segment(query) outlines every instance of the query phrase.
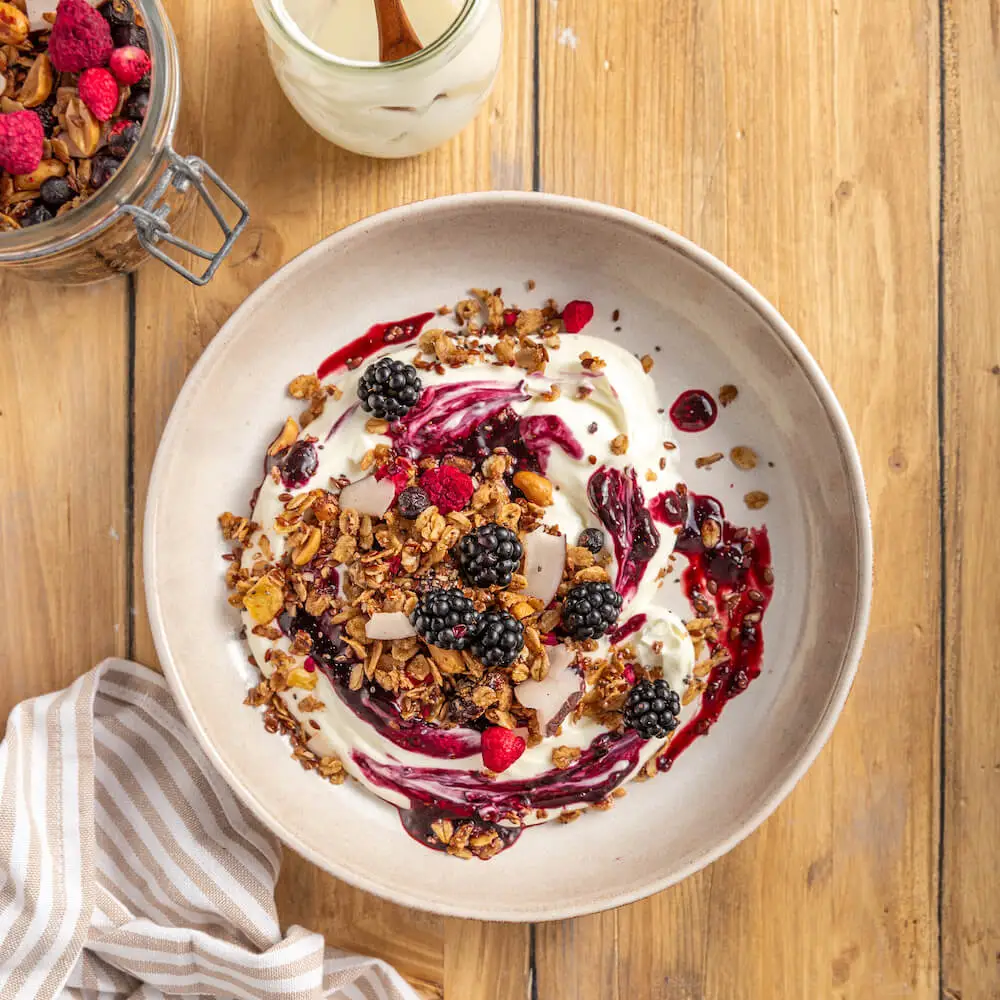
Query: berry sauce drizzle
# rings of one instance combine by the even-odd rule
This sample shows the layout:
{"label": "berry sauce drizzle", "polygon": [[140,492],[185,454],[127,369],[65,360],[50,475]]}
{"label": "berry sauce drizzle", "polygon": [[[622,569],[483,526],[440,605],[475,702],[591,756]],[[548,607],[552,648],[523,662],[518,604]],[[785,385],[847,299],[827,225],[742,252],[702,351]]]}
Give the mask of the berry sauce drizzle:
{"label": "berry sauce drizzle", "polygon": [[715,423],[718,413],[718,408],[712,396],[704,390],[690,389],[680,394],[671,407],[669,413],[674,426],[684,432],[692,433],[706,430]]}
{"label": "berry sauce drizzle", "polygon": [[374,730],[398,747],[437,759],[459,759],[477,755],[480,750],[481,733],[462,728],[444,729],[416,720],[403,719],[391,695],[376,684],[365,684],[357,691],[351,690],[349,684],[350,671],[357,661],[352,650],[343,642],[341,625],[331,623],[328,612],[317,618],[301,612],[292,621],[288,632],[305,631],[314,641],[307,665],[317,666],[329,680],[341,700],[358,718],[372,726]]}
{"label": "berry sauce drizzle", "polygon": [[566,423],[556,415],[519,417],[510,404],[531,399],[522,382],[517,385],[489,382],[462,382],[426,388],[417,406],[390,428],[396,452],[415,460],[425,456],[455,455],[469,458],[477,464],[502,446],[511,454],[515,469],[527,469],[544,473],[553,447],[559,447],[572,458],[581,460],[585,452]]}
{"label": "berry sauce drizzle", "polygon": [[351,370],[358,368],[364,360],[381,350],[387,345],[404,343],[415,339],[429,320],[436,314],[428,312],[397,321],[373,325],[362,335],[327,357],[317,370],[317,376],[322,380],[344,369]]}
{"label": "berry sauce drizzle", "polygon": [[[651,504],[656,519],[678,530],[674,551],[686,558],[688,565],[682,576],[684,592],[698,615],[710,614],[713,604],[721,624],[717,641],[708,645],[713,657],[725,652],[729,655],[710,672],[697,714],[680,729],[657,759],[658,770],[668,771],[680,753],[698,737],[705,735],[720,716],[726,703],[744,690],[760,674],[764,643],[762,621],[773,594],[773,573],[767,527],[756,529],[739,528],[726,520],[722,504],[713,497],[689,493],[681,488],[658,495]],[[718,530],[716,545],[706,546],[705,541],[713,540]]]}
{"label": "berry sauce drizzle", "polygon": [[613,540],[618,568],[615,589],[627,601],[634,596],[648,563],[659,547],[660,537],[648,508],[634,469],[621,470],[603,465],[589,479],[587,491],[590,504]]}
{"label": "berry sauce drizzle", "polygon": [[377,761],[359,750],[352,750],[352,758],[369,781],[409,800],[412,808],[431,807],[456,818],[476,818],[495,823],[505,819],[518,819],[530,810],[560,808],[586,802],[593,804],[606,798],[638,765],[640,751],[645,741],[632,730],[621,736],[608,732],[596,738],[569,771],[551,770],[535,778],[524,780],[490,780],[479,772],[407,766]]}

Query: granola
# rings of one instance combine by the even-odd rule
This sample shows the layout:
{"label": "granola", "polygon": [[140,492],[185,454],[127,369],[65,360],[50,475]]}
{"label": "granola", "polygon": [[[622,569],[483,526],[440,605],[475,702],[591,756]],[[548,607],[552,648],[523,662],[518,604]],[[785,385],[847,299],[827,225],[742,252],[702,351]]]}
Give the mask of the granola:
{"label": "granola", "polygon": [[[531,824],[609,809],[626,779],[668,768],[717,684],[742,690],[758,669],[760,623],[774,585],[765,536],[730,525],[719,506],[703,503],[679,481],[676,451],[657,399],[648,358],[641,361],[612,342],[581,332],[595,312],[588,302],[520,308],[505,301],[501,289],[482,288],[422,324],[385,324],[387,349],[370,358],[371,345],[358,342],[338,354],[352,361],[321,379],[309,372],[291,380],[289,396],[309,406],[272,431],[265,476],[248,516],[226,511],[218,521],[231,548],[226,576],[231,604],[242,612],[251,657],[263,676],[247,701],[265,709],[265,725],[292,738],[294,757],[335,783],[349,776],[397,806],[412,837],[456,857],[487,859],[510,845]],[[689,594],[695,615],[686,623],[655,603],[658,591],[672,579],[678,554],[702,575]]]}

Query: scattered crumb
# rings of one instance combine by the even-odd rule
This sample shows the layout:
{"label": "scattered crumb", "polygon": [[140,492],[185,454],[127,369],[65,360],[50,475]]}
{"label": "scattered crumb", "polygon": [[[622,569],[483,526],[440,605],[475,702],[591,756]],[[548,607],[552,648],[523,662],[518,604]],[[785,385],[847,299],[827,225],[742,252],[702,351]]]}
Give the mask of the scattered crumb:
{"label": "scattered crumb", "polygon": [[650,355],[646,354],[641,357],[640,359],[644,372],[648,373],[654,368],[654,360]]}
{"label": "scattered crumb", "polygon": [[695,463],[696,468],[703,468],[710,467],[724,458],[723,453],[717,452],[710,455],[696,458]]}
{"label": "scattered crumb", "polygon": [[752,510],[759,510],[766,506],[770,499],[768,493],[761,491],[752,491],[744,495],[744,501],[747,507]]}
{"label": "scattered crumb", "polygon": [[750,470],[755,468],[757,464],[757,455],[752,448],[745,446],[735,446],[730,453],[730,458],[734,465],[743,470]]}
{"label": "scattered crumb", "polygon": [[718,398],[720,404],[724,407],[735,401],[738,395],[738,390],[736,386],[729,384],[725,384],[719,389]]}

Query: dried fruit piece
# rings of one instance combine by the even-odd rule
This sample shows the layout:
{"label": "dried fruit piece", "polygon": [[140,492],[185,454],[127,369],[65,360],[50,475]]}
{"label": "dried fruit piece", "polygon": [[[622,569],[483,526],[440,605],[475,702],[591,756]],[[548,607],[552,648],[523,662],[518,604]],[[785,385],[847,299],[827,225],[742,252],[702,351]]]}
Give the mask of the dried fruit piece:
{"label": "dried fruit piece", "polygon": [[591,302],[583,300],[573,300],[564,307],[562,315],[563,326],[567,333],[576,333],[583,329],[592,319],[594,314],[594,307]]}
{"label": "dried fruit piece", "polygon": [[60,119],[64,130],[67,143],[71,148],[71,154],[80,157],[90,157],[95,153],[100,142],[101,134],[100,124],[78,95],[70,98]]}
{"label": "dried fruit piece", "polygon": [[50,95],[53,87],[53,74],[50,60],[46,53],[42,53],[34,61],[18,93],[18,99],[25,108],[34,108],[44,103]]}
{"label": "dried fruit piece", "polygon": [[437,506],[440,513],[445,514],[464,509],[471,500],[476,487],[468,474],[450,465],[443,465],[425,472],[421,477],[420,484],[428,496],[432,504]]}
{"label": "dried fruit piece", "polygon": [[89,68],[81,74],[78,81],[78,91],[83,102],[98,121],[105,122],[111,118],[117,105],[119,96],[118,85],[114,77],[106,68]]}
{"label": "dried fruit piece", "polygon": [[30,28],[29,20],[25,14],[11,3],[3,2],[0,5],[0,44],[17,46],[23,43],[27,38]]}
{"label": "dried fruit piece", "polygon": [[244,596],[243,601],[244,606],[255,622],[259,624],[268,624],[277,616],[284,606],[284,594],[282,585],[273,575],[269,574],[260,578]]}
{"label": "dried fruit piece", "polygon": [[37,168],[42,159],[44,147],[44,133],[42,124],[38,116],[32,111],[21,110],[0,116],[0,167],[12,174],[29,174]]}
{"label": "dried fruit piece", "polygon": [[99,13],[84,0],[60,0],[49,42],[49,54],[54,68],[60,72],[72,73],[106,64],[114,47],[109,26]]}
{"label": "dried fruit piece", "polygon": [[316,688],[318,680],[318,673],[314,670],[310,671],[302,667],[296,667],[287,673],[286,679],[288,686],[304,690],[311,691]]}
{"label": "dried fruit piece", "polygon": [[526,742],[523,737],[503,727],[495,726],[489,728],[483,733],[481,743],[481,750],[485,766],[496,773],[504,772],[519,759],[526,749]]}
{"label": "dried fruit piece", "polygon": [[129,85],[139,82],[151,68],[151,59],[145,51],[137,46],[125,46],[112,52],[109,65],[111,71],[119,82]]}
{"label": "dried fruit piece", "polygon": [[39,190],[44,182],[52,178],[61,178],[66,174],[67,168],[65,164],[55,159],[43,160],[34,170],[29,173],[15,176],[15,188],[20,191],[34,191]]}

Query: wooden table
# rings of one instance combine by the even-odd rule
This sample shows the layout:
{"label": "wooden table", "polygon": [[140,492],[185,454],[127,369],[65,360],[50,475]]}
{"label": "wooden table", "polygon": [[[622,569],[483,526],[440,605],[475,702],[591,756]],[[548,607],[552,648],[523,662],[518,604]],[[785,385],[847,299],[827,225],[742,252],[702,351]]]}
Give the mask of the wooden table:
{"label": "wooden table", "polygon": [[252,224],[210,287],[197,291],[159,266],[89,289],[59,289],[3,279],[0,336],[0,700],[4,714],[20,699],[63,685],[110,653],[156,663],[143,605],[140,555],[145,484],[162,426],[187,370],[238,303],[284,262],[322,237],[370,213],[420,198],[482,188],[533,188],[588,197],[628,207],[673,227],[733,265],[777,305],[817,356],[848,412],[863,454],[875,526],[877,576],[871,633],[853,694],[833,739],[798,789],[759,832],[714,866],[665,893],[612,913],[535,927],[468,922],[410,912],[348,887],[290,855],[278,888],[283,918],[324,931],[332,942],[393,960],[429,997],[501,1000],[928,998],[992,1000],[1000,996],[1000,611],[998,532],[991,520],[1000,502],[1000,8],[994,0],[602,0],[506,0],[506,52],[499,86],[479,120],[450,145],[417,160],[378,163],[340,152],[311,133],[292,112],[273,81],[251,4],[232,0],[167,0],[181,46],[186,91],[178,149],[202,153],[251,204]]}

